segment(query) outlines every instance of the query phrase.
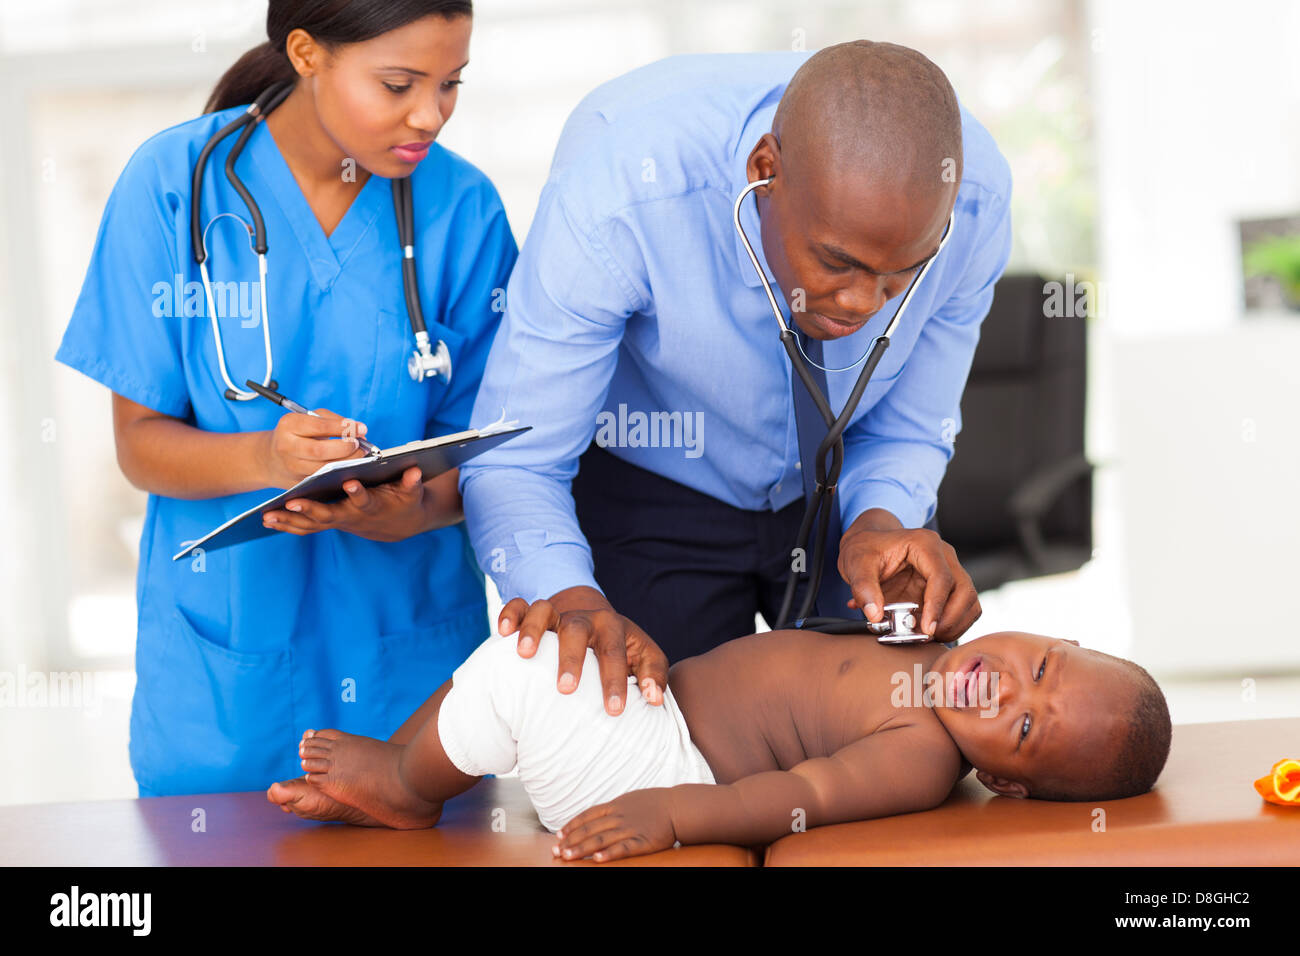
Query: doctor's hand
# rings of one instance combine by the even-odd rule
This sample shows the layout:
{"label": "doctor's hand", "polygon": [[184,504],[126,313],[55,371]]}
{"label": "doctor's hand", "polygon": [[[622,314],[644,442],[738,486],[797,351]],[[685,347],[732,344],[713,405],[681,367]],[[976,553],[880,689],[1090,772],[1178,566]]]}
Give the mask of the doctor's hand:
{"label": "doctor's hand", "polygon": [[871,509],[859,517],[842,536],[838,569],[854,595],[848,607],[863,609],[868,619],[877,623],[884,619],[884,604],[913,601],[921,607],[921,630],[940,642],[951,642],[966,632],[982,613],[974,583],[958,561],[955,550],[929,529],[904,529],[892,514],[882,509]]}
{"label": "doctor's hand", "polygon": [[292,499],[285,504],[285,509],[267,512],[262,518],[265,526],[300,536],[330,529],[345,531],[371,540],[389,542],[403,540],[413,535],[454,523],[463,517],[461,500],[456,488],[458,469],[454,469],[424,483],[420,468],[413,466],[406,470],[398,480],[367,488],[355,479],[344,483],[345,499],[331,503],[316,502],[308,499]]}
{"label": "doctor's hand", "polygon": [[529,605],[523,598],[514,598],[507,603],[499,616],[498,627],[502,636],[519,631],[517,646],[520,656],[530,658],[535,654],[544,631],[555,631],[559,640],[559,670],[557,687],[561,693],[571,693],[579,684],[587,649],[593,649],[597,658],[606,712],[614,717],[622,713],[628,688],[628,677],[633,676],[646,703],[662,705],[664,689],[668,686],[668,662],[665,654],[640,627],[614,610],[602,593],[592,587],[578,586],[560,591],[549,600],[541,599]]}
{"label": "doctor's hand", "polygon": [[290,412],[280,418],[274,430],[260,433],[263,437],[261,462],[269,487],[290,488],[328,462],[362,455],[356,438],[365,436],[366,428],[364,424],[342,417],[325,408],[315,409],[316,416]]}

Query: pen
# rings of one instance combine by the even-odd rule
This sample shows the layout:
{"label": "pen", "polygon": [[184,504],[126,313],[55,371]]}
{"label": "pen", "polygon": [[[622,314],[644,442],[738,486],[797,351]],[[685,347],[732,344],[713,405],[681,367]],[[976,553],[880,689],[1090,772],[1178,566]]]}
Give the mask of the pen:
{"label": "pen", "polygon": [[[291,399],[275,390],[263,386],[252,380],[246,380],[246,386],[271,401],[292,412],[303,414],[318,418],[323,417],[312,411],[307,409]],[[382,451],[379,447],[359,436],[350,436],[355,438],[361,448],[372,454],[378,454]]]}

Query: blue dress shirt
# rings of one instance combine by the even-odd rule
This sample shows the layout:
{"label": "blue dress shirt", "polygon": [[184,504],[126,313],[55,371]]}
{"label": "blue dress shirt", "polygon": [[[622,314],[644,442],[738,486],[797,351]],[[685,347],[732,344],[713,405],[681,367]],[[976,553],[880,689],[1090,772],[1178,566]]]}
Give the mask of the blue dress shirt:
{"label": "blue dress shirt", "polygon": [[[535,218],[507,288],[505,317],[490,354],[470,423],[480,427],[505,413],[534,429],[462,466],[460,482],[471,539],[481,568],[493,577],[503,598],[535,600],[576,585],[596,586],[590,549],[577,523],[570,489],[579,456],[594,439],[618,457],[743,510],[778,510],[803,496],[789,362],[763,290],[731,221],[734,198],[747,183],[747,156],[770,124],[790,78],[810,52],[678,56],[648,65],[598,87],[579,104],[564,127]],[[884,508],[913,529],[929,520],[960,423],[959,403],[984,317],[1010,252],[1010,170],[987,131],[963,109],[963,172],[950,240],[920,285],[845,434],[845,458],[838,494],[844,528],[868,508]],[[891,320],[901,294],[854,334],[825,343],[825,366],[834,369],[854,363]],[[828,375],[829,402],[841,410],[861,367]],[[746,200],[741,219],[766,271],[754,204]]]}

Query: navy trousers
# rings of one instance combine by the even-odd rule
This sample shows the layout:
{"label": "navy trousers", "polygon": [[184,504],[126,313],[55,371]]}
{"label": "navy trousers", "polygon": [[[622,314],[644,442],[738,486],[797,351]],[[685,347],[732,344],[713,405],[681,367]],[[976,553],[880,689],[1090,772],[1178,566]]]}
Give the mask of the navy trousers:
{"label": "navy trousers", "polygon": [[[671,663],[705,652],[729,640],[754,632],[755,615],[760,613],[769,626],[775,625],[790,566],[790,552],[806,505],[802,499],[779,511],[751,511],[737,508],[624,461],[594,443],[582,454],[572,488],[579,523],[593,551],[595,579],[615,609],[641,627],[664,651]],[[840,579],[834,560],[828,559],[823,577]],[[819,609],[822,614],[845,616],[855,613],[841,605],[838,609]],[[806,587],[801,583],[793,605],[797,610]]]}

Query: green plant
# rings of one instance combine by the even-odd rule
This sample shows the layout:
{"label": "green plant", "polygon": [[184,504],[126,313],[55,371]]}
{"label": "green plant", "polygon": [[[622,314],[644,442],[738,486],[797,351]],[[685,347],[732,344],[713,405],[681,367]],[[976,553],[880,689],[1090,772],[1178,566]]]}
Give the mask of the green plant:
{"label": "green plant", "polygon": [[1253,243],[1246,249],[1243,257],[1246,274],[1251,277],[1263,275],[1271,276],[1280,281],[1288,299],[1294,305],[1300,305],[1300,235],[1268,237]]}

